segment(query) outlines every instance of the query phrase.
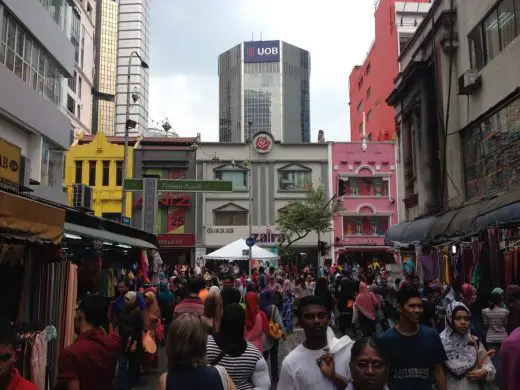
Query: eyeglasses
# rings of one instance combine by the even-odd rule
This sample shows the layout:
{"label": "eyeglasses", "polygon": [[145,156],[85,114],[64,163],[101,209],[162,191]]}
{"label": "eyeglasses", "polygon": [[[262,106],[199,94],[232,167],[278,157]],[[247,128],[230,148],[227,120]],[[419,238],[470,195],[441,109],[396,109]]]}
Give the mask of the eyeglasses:
{"label": "eyeglasses", "polygon": [[302,315],[303,319],[308,320],[320,319],[320,320],[324,319],[328,317],[328,312],[324,311],[323,312],[313,313],[305,313]]}
{"label": "eyeglasses", "polygon": [[360,360],[362,361],[355,361],[355,363],[354,363],[356,367],[362,370],[367,370],[370,366],[375,371],[380,371],[385,369],[385,365],[384,362],[380,361],[366,361]]}

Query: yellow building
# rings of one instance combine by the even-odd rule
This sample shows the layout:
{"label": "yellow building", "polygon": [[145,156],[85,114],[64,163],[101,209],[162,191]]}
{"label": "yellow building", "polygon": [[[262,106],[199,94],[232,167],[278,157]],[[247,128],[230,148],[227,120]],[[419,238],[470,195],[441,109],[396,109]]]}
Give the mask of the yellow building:
{"label": "yellow building", "polygon": [[[124,137],[105,136],[104,132],[100,132],[95,135],[80,135],[71,146],[66,158],[66,165],[65,180],[67,188],[68,205],[73,207],[73,190],[74,184],[84,184],[93,188],[93,209],[96,216],[114,220],[120,220],[122,209],[123,158],[124,154]],[[136,139],[131,137],[129,144],[128,153],[128,177],[132,177],[133,169],[133,152]],[[131,205],[132,197],[127,195],[127,216],[131,217],[132,209]]]}

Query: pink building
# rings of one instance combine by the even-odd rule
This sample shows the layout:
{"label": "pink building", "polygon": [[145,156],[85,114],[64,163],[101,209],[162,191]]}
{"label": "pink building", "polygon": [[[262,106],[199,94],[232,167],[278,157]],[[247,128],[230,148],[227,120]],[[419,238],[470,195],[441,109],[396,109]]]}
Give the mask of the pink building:
{"label": "pink building", "polygon": [[348,259],[356,261],[361,264],[376,259],[386,262],[393,262],[393,252],[391,248],[384,245],[384,237],[389,225],[399,224],[397,201],[398,197],[397,188],[395,153],[395,146],[392,141],[380,142],[361,142],[332,143],[332,159],[331,174],[333,190],[343,201],[344,211],[334,219],[334,226],[333,257],[336,262],[342,264]]}

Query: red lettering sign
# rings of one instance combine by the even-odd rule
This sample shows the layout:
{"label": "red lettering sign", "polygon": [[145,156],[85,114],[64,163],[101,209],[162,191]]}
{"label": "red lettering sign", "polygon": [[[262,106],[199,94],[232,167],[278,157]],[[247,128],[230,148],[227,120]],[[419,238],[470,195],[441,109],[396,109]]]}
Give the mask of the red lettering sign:
{"label": "red lettering sign", "polygon": [[[190,199],[189,195],[176,193],[171,193],[167,192],[162,194],[158,200],[159,206],[168,207],[174,207],[187,208],[191,207]],[[141,207],[142,205],[143,198],[141,197],[134,202],[134,207]]]}
{"label": "red lettering sign", "polygon": [[157,236],[159,244],[161,248],[182,247],[190,247],[194,246],[195,242],[195,234],[191,233],[185,233],[183,234],[160,234]]}

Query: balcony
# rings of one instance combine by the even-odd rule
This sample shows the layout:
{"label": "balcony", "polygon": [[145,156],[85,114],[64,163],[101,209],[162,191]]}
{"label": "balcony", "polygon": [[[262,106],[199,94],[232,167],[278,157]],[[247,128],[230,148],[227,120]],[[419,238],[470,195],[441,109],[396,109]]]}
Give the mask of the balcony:
{"label": "balcony", "polygon": [[339,194],[345,198],[383,198],[389,196],[389,181],[379,177],[350,177],[347,181],[343,180],[339,180]]}

